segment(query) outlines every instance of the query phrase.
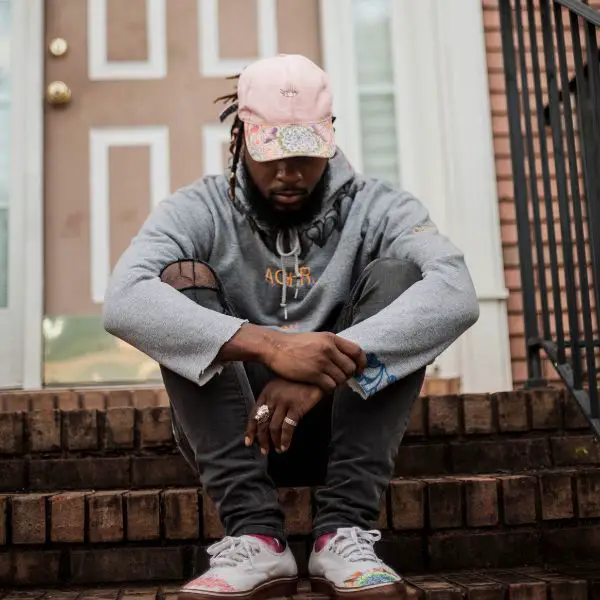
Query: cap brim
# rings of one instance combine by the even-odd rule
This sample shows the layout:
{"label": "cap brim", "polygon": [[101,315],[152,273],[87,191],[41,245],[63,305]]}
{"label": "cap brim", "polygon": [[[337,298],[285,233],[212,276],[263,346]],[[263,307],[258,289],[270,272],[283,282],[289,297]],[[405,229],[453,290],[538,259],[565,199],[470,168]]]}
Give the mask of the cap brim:
{"label": "cap brim", "polygon": [[332,121],[330,119],[324,122],[306,125],[258,125],[246,122],[244,128],[245,132],[246,148],[252,158],[258,162],[264,162],[302,156],[309,157],[331,158],[335,155],[336,148]]}

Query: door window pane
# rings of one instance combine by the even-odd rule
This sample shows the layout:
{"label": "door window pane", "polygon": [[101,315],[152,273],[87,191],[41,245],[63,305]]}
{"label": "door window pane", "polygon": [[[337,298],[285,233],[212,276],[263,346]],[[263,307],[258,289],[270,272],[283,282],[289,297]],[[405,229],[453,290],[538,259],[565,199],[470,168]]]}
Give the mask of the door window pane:
{"label": "door window pane", "polygon": [[392,0],[354,0],[354,31],[359,102],[360,128],[362,140],[363,169],[365,176],[381,178],[396,186],[400,184],[399,161],[397,134],[393,46],[391,34]]}

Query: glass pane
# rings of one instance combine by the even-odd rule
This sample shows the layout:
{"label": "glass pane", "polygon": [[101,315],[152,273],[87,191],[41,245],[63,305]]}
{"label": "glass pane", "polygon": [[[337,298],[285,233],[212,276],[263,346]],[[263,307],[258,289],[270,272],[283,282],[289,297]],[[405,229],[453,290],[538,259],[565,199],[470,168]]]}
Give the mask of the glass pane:
{"label": "glass pane", "polygon": [[377,95],[363,94],[360,97],[361,128],[363,152],[363,169],[366,176],[385,179],[395,186],[399,186],[398,152],[394,94]]}
{"label": "glass pane", "polygon": [[11,23],[10,0],[0,0],[0,308],[6,308],[8,304],[8,222],[10,159],[10,32]]}
{"label": "glass pane", "polygon": [[391,20],[392,0],[354,0],[354,23],[356,56],[358,76],[359,86],[393,82],[393,59],[391,37]]}

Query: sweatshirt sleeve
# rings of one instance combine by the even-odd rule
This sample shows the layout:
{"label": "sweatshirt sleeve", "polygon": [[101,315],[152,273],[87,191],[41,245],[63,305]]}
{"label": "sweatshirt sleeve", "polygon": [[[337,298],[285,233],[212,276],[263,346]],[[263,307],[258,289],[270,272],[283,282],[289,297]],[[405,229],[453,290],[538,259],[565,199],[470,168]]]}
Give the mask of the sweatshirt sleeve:
{"label": "sweatshirt sleeve", "polygon": [[388,306],[375,315],[338,334],[358,344],[367,353],[368,365],[362,375],[349,381],[350,386],[364,398],[370,397],[388,385],[428,365],[479,319],[479,305],[473,283],[462,254],[447,238],[440,233],[423,205],[411,195],[394,192],[395,196],[389,204],[388,209],[370,237],[373,258],[394,257],[414,264],[421,270],[422,278]]}
{"label": "sweatshirt sleeve", "polygon": [[223,367],[212,364],[220,349],[238,330],[245,321],[201,307],[160,279],[161,272],[170,263],[183,259],[207,260],[214,235],[213,217],[201,197],[201,191],[188,193],[178,192],[157,206],[119,260],[111,276],[105,296],[103,311],[104,326],[107,331],[138,349],[162,365],[184,377],[201,385],[205,383]]}

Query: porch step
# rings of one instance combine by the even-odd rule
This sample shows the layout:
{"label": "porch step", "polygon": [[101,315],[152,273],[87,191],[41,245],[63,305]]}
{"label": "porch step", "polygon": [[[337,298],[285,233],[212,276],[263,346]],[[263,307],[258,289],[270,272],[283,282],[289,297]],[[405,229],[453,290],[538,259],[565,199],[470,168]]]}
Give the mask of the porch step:
{"label": "porch step", "polygon": [[[116,407],[125,407],[144,408],[154,406],[165,406],[169,403],[167,395],[163,387],[158,385],[138,385],[134,386],[114,386],[108,387],[90,386],[79,388],[46,388],[34,391],[0,391],[0,412],[9,412],[48,409],[70,410],[77,409],[94,409],[103,410]],[[460,379],[448,378],[426,377],[421,393],[424,396],[457,395],[460,390]]]}
{"label": "porch step", "polygon": [[[404,575],[407,586],[407,600],[512,600],[521,599],[584,600],[597,598],[600,576],[597,566],[579,565],[544,569],[535,567],[506,570],[479,570],[451,572],[436,575],[418,576]],[[134,586],[115,582],[110,586],[89,588],[70,586],[66,588],[35,588],[25,591],[21,589],[0,591],[0,600],[176,600],[180,582],[175,584]],[[301,581],[297,595],[291,600],[325,600],[325,596],[310,593],[309,581]]]}
{"label": "porch step", "polygon": [[[417,572],[554,563],[564,560],[593,560],[600,552],[600,469],[582,471],[558,470],[520,475],[457,476],[393,480],[382,502],[380,518],[372,525],[383,532],[380,555],[402,572]],[[120,581],[137,581],[143,570],[145,580],[177,579],[205,565],[204,547],[224,535],[216,511],[199,487],[177,488],[39,493],[10,493],[0,497],[0,584],[10,584],[11,573],[24,572],[35,578],[34,568],[53,582],[102,583],[112,582],[118,572]],[[310,543],[314,490],[307,488],[280,488],[280,502],[286,516],[286,530],[301,567],[305,570]],[[141,571],[129,570],[134,563]]]}

